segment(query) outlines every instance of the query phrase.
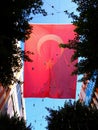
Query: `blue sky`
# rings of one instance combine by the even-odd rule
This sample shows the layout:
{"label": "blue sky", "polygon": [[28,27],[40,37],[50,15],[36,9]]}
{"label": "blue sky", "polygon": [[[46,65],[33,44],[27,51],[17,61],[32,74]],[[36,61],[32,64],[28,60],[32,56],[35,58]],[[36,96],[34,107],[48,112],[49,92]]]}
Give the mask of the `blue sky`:
{"label": "blue sky", "polygon": [[[32,126],[32,130],[46,130],[47,122],[45,119],[46,115],[48,115],[49,114],[47,110],[46,111],[46,107],[54,109],[57,109],[59,105],[60,107],[64,105],[65,99],[58,99],[42,98],[26,98],[25,100],[26,106],[26,110],[27,124],[30,124],[30,122]],[[69,19],[67,15],[65,15],[64,11],[67,10],[71,12],[74,11],[76,14],[75,8],[76,10],[76,6],[75,4],[70,1],[72,0],[44,0],[44,7],[48,13],[47,17],[46,15],[45,17],[40,14],[41,15],[38,15],[34,16],[33,20],[29,23],[58,23],[58,24],[62,23],[67,24],[67,23],[71,23],[71,19]],[[79,92],[81,84],[81,83],[77,83],[77,87],[76,100],[78,97]]]}

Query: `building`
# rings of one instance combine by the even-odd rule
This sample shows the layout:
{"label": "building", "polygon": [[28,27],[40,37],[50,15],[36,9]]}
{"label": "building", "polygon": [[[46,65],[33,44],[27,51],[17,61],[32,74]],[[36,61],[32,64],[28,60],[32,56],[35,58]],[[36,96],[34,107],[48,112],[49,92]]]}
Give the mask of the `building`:
{"label": "building", "polygon": [[11,89],[9,88],[7,89],[3,88],[3,87],[0,83],[0,112],[3,112],[3,114],[6,110],[5,105],[8,100]]}
{"label": "building", "polygon": [[97,81],[98,83],[98,77],[97,79],[98,73],[94,72],[94,73],[90,80],[88,80],[84,82],[82,82],[81,88],[80,92],[79,97],[80,102],[84,102],[86,105],[90,105],[90,103],[92,107],[96,107],[98,110],[98,88],[97,83],[98,85]]}
{"label": "building", "polygon": [[[0,83],[0,112],[9,114],[10,116],[10,117],[17,113],[19,115],[17,116],[23,117],[26,121],[26,116],[25,105],[25,101],[23,97],[23,84],[19,82],[15,83],[13,86],[9,86],[9,87],[8,89],[4,88],[3,87]],[[24,81],[22,80],[23,74],[23,73],[21,69],[20,73],[17,74],[17,76],[20,81]]]}

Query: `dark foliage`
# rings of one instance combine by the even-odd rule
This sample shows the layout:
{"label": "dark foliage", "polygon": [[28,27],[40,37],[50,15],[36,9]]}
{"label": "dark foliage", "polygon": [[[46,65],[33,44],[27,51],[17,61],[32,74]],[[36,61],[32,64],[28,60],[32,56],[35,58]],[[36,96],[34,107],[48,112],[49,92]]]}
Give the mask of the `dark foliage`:
{"label": "dark foliage", "polygon": [[31,125],[27,126],[26,125],[26,121],[22,118],[19,117],[15,115],[16,116],[10,117],[9,115],[5,114],[6,115],[0,114],[0,130],[31,130]]}
{"label": "dark foliage", "polygon": [[48,123],[47,129],[50,130],[89,130],[98,129],[98,110],[96,109],[94,109],[78,102],[74,103],[66,102],[68,103],[65,103],[64,107],[59,107],[59,109],[57,110],[55,110],[47,108],[48,112],[49,112],[49,116],[46,117],[46,119]]}
{"label": "dark foliage", "polygon": [[[33,17],[35,15],[39,13],[40,13],[45,16],[47,14],[44,9],[42,9],[43,4],[42,0],[5,0],[1,2],[0,7],[0,84],[1,82],[4,87],[7,87],[18,80],[16,79],[15,74],[15,73],[20,71],[22,64],[21,60],[23,59],[25,61],[31,61],[29,57],[28,58],[28,53],[30,54],[30,52],[25,52],[24,53],[18,45],[17,47],[18,41],[24,41],[28,39],[32,29],[29,23],[29,22]],[[32,13],[32,18],[31,16]]]}
{"label": "dark foliage", "polygon": [[76,70],[72,73],[75,74],[88,74],[88,79],[96,69],[97,71],[98,69],[98,36],[98,4],[98,0],[73,0],[71,1],[77,4],[77,12],[80,14],[76,15],[75,16],[74,12],[71,13],[67,11],[65,11],[69,16],[73,18],[72,24],[73,23],[76,27],[76,29],[74,30],[76,33],[77,34],[74,40],[73,41],[69,41],[69,45],[64,46],[62,47],[66,47],[70,49],[74,49],[75,52],[73,56],[72,57],[72,61],[76,60],[77,58],[81,57],[81,59],[78,64],[74,65],[76,66]]}

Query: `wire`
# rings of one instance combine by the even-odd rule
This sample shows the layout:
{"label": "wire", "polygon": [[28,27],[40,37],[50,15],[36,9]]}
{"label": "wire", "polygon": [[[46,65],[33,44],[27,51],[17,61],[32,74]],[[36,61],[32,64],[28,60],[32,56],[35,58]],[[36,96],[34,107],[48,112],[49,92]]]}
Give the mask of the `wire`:
{"label": "wire", "polygon": [[[51,6],[51,11],[54,10],[56,12],[47,13],[46,17],[50,15],[53,16],[58,14],[62,14],[62,13],[66,14],[65,11],[67,10],[62,11],[64,10],[60,10],[56,9],[54,5],[52,4],[54,3],[50,3],[48,0],[48,2],[45,0],[44,0],[44,4],[47,4],[50,8]],[[35,16],[34,15],[33,19],[43,17],[43,15],[41,14],[39,14]],[[76,7],[77,6],[73,6],[73,7],[70,8],[72,9],[67,9],[68,12],[72,11],[74,9],[75,11]],[[45,17],[45,16],[44,15],[44,17]]]}
{"label": "wire", "polygon": [[46,4],[56,11],[58,11],[53,5],[45,0]]}

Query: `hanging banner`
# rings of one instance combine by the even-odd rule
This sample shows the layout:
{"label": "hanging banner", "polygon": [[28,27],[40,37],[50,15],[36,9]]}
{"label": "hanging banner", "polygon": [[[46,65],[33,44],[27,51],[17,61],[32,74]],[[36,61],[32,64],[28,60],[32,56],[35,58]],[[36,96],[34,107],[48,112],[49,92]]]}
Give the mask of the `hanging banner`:
{"label": "hanging banner", "polygon": [[31,97],[42,98],[46,97],[51,98],[75,98],[76,94],[76,86],[77,76],[72,76],[71,74],[74,69],[74,63],[71,63],[71,57],[73,53],[73,50],[71,50],[64,48],[60,48],[59,45],[61,43],[66,44],[64,43],[68,43],[68,40],[72,40],[73,39],[75,35],[74,31],[73,31],[75,27],[71,24],[31,24],[33,27],[33,29],[29,39],[25,42],[25,51],[30,51],[34,54],[29,57],[34,61],[32,62],[25,62],[24,65],[24,97],[26,98]]}

